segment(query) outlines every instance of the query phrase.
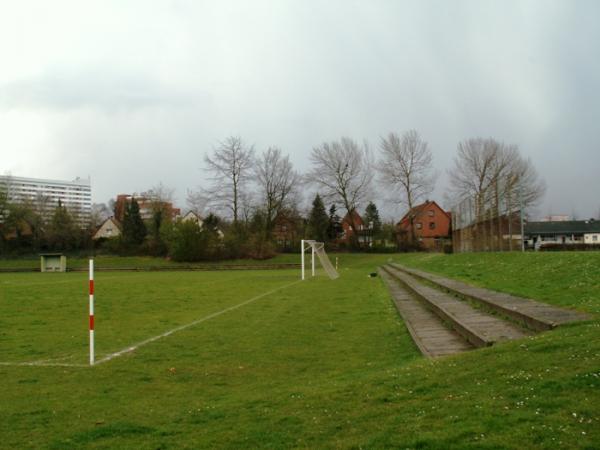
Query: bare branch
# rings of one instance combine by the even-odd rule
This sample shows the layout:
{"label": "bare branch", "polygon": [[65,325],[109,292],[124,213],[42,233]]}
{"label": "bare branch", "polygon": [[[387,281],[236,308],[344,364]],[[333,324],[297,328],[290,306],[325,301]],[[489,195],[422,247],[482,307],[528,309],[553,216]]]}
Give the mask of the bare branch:
{"label": "bare branch", "polygon": [[209,204],[217,209],[230,212],[234,222],[238,222],[243,202],[243,191],[254,163],[254,150],[252,146],[248,147],[243,143],[240,137],[230,136],[213,150],[212,156],[205,155],[206,170],[212,174],[210,188],[203,190],[209,201]]}
{"label": "bare branch", "polygon": [[278,147],[271,147],[261,155],[256,163],[254,170],[256,181],[261,191],[261,202],[267,217],[267,222],[270,227],[278,212],[289,205],[290,201],[293,199],[300,182],[300,177],[296,171],[294,171],[293,166],[288,156],[283,157],[282,152]]}
{"label": "bare branch", "polygon": [[313,167],[306,177],[307,181],[314,183],[321,187],[322,196],[342,204],[349,215],[352,229],[356,232],[352,212],[369,196],[372,175],[371,168],[372,164],[371,155],[366,145],[360,146],[350,138],[342,137],[340,141],[334,141],[330,143],[324,143],[320,146],[313,149],[310,157]]}
{"label": "bare branch", "polygon": [[[427,143],[423,141],[416,130],[409,130],[400,137],[394,133],[389,133],[386,138],[382,138],[380,143],[381,155],[378,166],[381,182],[387,186],[391,186],[396,193],[400,194],[399,202],[405,204],[410,212],[419,200],[430,194],[433,189],[435,178],[433,174],[432,155]],[[411,228],[411,240],[415,238],[414,224],[413,217],[409,217]]]}

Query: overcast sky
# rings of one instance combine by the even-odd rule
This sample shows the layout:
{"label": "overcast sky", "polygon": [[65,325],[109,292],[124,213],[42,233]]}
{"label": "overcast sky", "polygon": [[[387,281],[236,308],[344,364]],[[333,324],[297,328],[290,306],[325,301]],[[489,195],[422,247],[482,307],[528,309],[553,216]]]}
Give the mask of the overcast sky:
{"label": "overcast sky", "polygon": [[308,156],[313,146],[347,135],[361,141],[366,138],[375,150],[381,135],[416,128],[430,145],[440,177],[433,197],[442,199],[457,142],[471,136],[493,137],[519,146],[524,155],[531,158],[549,187],[538,213],[576,213],[580,218],[598,214],[600,207],[600,1],[318,1],[108,1],[52,1],[0,0],[0,171],[17,176],[64,179],[91,176],[94,202],[105,202],[117,194],[144,191],[161,181],[174,189],[183,207],[186,190],[204,183],[203,155],[227,135],[238,135],[261,151],[274,144],[284,149],[301,172],[309,167]]}

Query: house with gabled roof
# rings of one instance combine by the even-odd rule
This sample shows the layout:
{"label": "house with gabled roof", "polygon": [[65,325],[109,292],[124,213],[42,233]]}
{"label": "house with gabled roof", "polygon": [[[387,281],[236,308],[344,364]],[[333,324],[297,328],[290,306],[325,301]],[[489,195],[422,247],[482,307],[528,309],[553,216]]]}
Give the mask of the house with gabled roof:
{"label": "house with gabled roof", "polygon": [[[341,221],[342,231],[341,237],[337,241],[341,243],[350,244],[355,233],[356,235],[358,244],[363,245],[369,243],[369,230],[367,225],[361,215],[355,209],[350,212],[352,213],[347,213]],[[352,225],[354,225],[354,231]]]}
{"label": "house with gabled roof", "polygon": [[[179,219],[183,222],[187,222],[192,221],[196,223],[200,229],[202,229],[204,225],[204,221],[200,215],[195,212],[190,210],[182,217]],[[217,228],[216,232],[219,237],[219,238],[223,238],[224,234],[221,230]]]}
{"label": "house with gabled roof", "polygon": [[295,248],[294,246],[298,245],[304,231],[303,220],[296,211],[284,210],[278,212],[273,221],[272,236],[277,246],[280,251],[286,251]]}
{"label": "house with gabled roof", "polygon": [[448,242],[451,238],[451,213],[443,209],[434,201],[427,200],[423,203],[415,206],[406,213],[396,226],[396,232],[400,243],[411,241],[411,235],[414,225],[414,238],[423,248],[429,250],[442,249],[444,243]]}
{"label": "house with gabled roof", "polygon": [[122,227],[119,221],[112,216],[104,221],[98,228],[94,234],[92,238],[93,240],[106,239],[112,238],[120,236],[122,231]]}

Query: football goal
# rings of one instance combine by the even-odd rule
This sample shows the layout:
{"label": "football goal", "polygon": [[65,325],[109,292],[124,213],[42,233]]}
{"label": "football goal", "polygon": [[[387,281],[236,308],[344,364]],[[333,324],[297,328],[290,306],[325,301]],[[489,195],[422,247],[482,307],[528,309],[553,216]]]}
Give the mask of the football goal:
{"label": "football goal", "polygon": [[309,249],[311,253],[311,272],[312,276],[315,276],[315,255],[318,257],[321,264],[327,274],[331,279],[335,279],[339,277],[338,273],[331,263],[324,249],[324,243],[311,240],[301,240],[301,260],[302,280],[305,280],[305,271],[306,265],[305,258],[305,254]]}

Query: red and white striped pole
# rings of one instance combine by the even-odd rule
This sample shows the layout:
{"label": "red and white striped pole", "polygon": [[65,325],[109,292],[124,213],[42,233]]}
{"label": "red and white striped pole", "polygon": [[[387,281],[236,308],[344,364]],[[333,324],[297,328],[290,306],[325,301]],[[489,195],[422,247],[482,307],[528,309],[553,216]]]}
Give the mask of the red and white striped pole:
{"label": "red and white striped pole", "polygon": [[89,335],[90,365],[94,365],[94,361],[95,357],[94,352],[94,262],[92,258],[89,261]]}

